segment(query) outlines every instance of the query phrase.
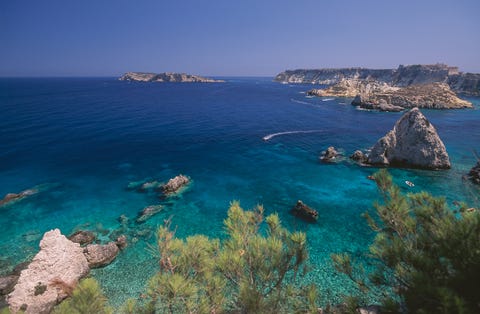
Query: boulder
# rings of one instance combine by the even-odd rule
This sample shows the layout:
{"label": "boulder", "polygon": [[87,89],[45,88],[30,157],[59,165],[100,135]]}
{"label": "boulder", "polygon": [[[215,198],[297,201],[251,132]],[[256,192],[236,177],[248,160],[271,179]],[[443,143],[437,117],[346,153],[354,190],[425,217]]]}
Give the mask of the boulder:
{"label": "boulder", "polygon": [[480,184],[480,159],[475,166],[471,169],[468,175],[468,176],[472,182],[477,183],[475,184]]}
{"label": "boulder", "polygon": [[96,268],[105,266],[111,263],[115,259],[119,252],[119,248],[115,242],[110,242],[104,245],[96,244],[91,244],[85,247],[83,252],[90,268]]}
{"label": "boulder", "polygon": [[72,286],[76,284],[80,278],[86,276],[89,272],[88,263],[79,244],[71,241],[61,234],[60,230],[56,229],[45,233],[40,243],[40,251],[33,259],[26,269],[22,270],[19,279],[12,292],[8,295],[7,300],[12,311],[15,312],[22,310],[28,313],[50,313],[54,306],[62,300],[68,295],[54,283],[60,281]]}
{"label": "boulder", "polygon": [[163,206],[161,205],[152,205],[145,207],[139,214],[137,220],[136,219],[137,223],[141,223],[144,222],[150,218],[154,215],[160,212],[163,208]]}
{"label": "boulder", "polygon": [[164,185],[160,188],[165,196],[169,196],[179,192],[180,189],[184,187],[190,183],[190,178],[184,175],[181,174],[171,179]]}
{"label": "boulder", "polygon": [[350,160],[351,159],[360,163],[366,163],[368,159],[368,158],[362,151],[358,150],[357,150],[350,156]]}
{"label": "boulder", "polygon": [[298,200],[295,206],[291,209],[292,214],[305,220],[311,222],[316,222],[318,219],[318,212],[305,204],[300,200]]}
{"label": "boulder", "polygon": [[333,146],[329,146],[326,151],[323,152],[320,158],[321,161],[327,162],[331,162],[339,155],[335,148]]}
{"label": "boulder", "polygon": [[434,127],[420,111],[418,108],[414,108],[402,116],[396,123],[393,130],[389,131],[386,135],[377,141],[368,157],[367,162],[372,165],[389,166],[396,166],[413,168],[432,169],[446,169],[450,168],[450,161],[445,147]]}
{"label": "boulder", "polygon": [[90,231],[80,230],[75,232],[67,238],[73,242],[78,243],[81,245],[89,244],[93,242],[96,238],[95,234]]}

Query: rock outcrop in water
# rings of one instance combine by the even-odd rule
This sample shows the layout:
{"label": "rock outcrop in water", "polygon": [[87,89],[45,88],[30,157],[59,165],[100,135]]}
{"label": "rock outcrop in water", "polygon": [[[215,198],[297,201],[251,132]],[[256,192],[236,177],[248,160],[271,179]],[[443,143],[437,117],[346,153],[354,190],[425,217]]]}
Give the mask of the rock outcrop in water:
{"label": "rock outcrop in water", "polygon": [[92,243],[96,238],[96,236],[93,232],[85,230],[80,230],[75,232],[68,237],[69,240],[75,243],[79,243],[80,245],[84,245]]}
{"label": "rock outcrop in water", "polygon": [[125,81],[150,82],[170,82],[193,83],[213,83],[224,82],[223,80],[219,80],[203,77],[201,76],[182,73],[173,73],[169,72],[161,73],[154,73],[132,72],[128,72],[118,79],[120,80]]}
{"label": "rock outcrop in water", "polygon": [[291,212],[292,214],[305,220],[311,222],[316,222],[318,219],[318,212],[305,204],[300,200],[298,200],[296,204],[292,209]]}
{"label": "rock outcrop in water", "polygon": [[355,97],[351,104],[367,109],[396,112],[415,107],[421,108],[438,109],[449,109],[472,108],[472,103],[458,98],[446,83],[435,83],[412,85],[405,87],[395,87],[383,82],[370,80],[348,79],[342,79],[340,82],[325,89],[313,89],[307,92],[308,95],[338,97]]}
{"label": "rock outcrop in water", "polygon": [[89,272],[89,268],[87,260],[80,245],[69,240],[58,231],[60,230],[56,229],[45,233],[43,238],[40,243],[40,251],[33,259],[26,269],[22,271],[13,291],[8,296],[7,300],[12,311],[15,312],[22,310],[28,313],[50,313],[53,307],[63,299],[67,297],[66,293],[54,283],[60,281],[72,286],[76,284],[80,278],[86,276]]}
{"label": "rock outcrop in water", "polygon": [[139,214],[137,219],[137,223],[142,223],[146,221],[153,216],[163,210],[163,205],[151,205],[144,208],[143,209]]}
{"label": "rock outcrop in water", "polygon": [[396,123],[392,131],[390,131],[376,143],[369,154],[367,162],[372,165],[389,166],[396,166],[429,169],[445,169],[450,168],[450,161],[445,147],[434,127],[420,111],[418,108],[414,108],[402,116]]}
{"label": "rock outcrop in water", "polygon": [[324,162],[333,162],[334,160],[339,154],[336,149],[332,146],[330,146],[324,151],[320,157],[320,160]]}
{"label": "rock outcrop in water", "polygon": [[406,87],[411,85],[435,83],[447,83],[454,92],[472,96],[480,96],[480,74],[459,72],[458,68],[442,64],[435,64],[433,65],[411,65],[405,66],[401,65],[396,69],[368,69],[364,68],[314,69],[308,69],[288,70],[279,74],[275,78],[276,81],[288,83],[301,83],[331,85],[338,83],[344,79],[372,80],[385,83],[397,87]]}
{"label": "rock outcrop in water", "polygon": [[438,109],[454,109],[473,108],[472,103],[458,98],[446,83],[431,83],[429,84],[411,85],[407,87],[370,93],[359,93],[352,102],[352,104],[367,109],[374,109],[384,111],[398,111],[415,107],[419,108]]}
{"label": "rock outcrop in water", "polygon": [[184,175],[181,174],[169,180],[166,184],[161,187],[162,192],[164,196],[170,196],[177,193],[183,188],[187,186],[190,182],[190,178]]}
{"label": "rock outcrop in water", "polygon": [[115,259],[119,252],[119,248],[115,242],[110,242],[104,245],[96,244],[91,244],[86,247],[83,252],[88,262],[88,266],[91,268],[96,268],[105,266],[111,263]]}
{"label": "rock outcrop in water", "polygon": [[10,193],[6,194],[4,198],[0,200],[0,207],[9,205],[19,201],[33,195],[37,194],[40,191],[36,188],[31,188],[33,189],[28,189],[23,191],[19,193]]}

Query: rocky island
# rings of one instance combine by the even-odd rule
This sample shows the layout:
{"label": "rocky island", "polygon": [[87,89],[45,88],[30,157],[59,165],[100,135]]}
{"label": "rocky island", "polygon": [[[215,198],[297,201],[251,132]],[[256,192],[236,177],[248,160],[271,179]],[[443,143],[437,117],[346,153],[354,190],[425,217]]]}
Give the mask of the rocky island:
{"label": "rocky island", "polygon": [[306,69],[288,70],[281,73],[275,77],[275,81],[286,83],[295,83],[331,85],[336,84],[345,79],[370,80],[381,82],[396,87],[406,87],[412,85],[435,83],[444,83],[449,85],[453,92],[471,96],[480,96],[480,74],[460,72],[458,67],[454,67],[443,64],[435,64],[431,65],[401,65],[396,69],[377,69],[355,68],[342,68]]}
{"label": "rocky island", "polygon": [[421,112],[418,108],[413,108],[402,116],[395,124],[392,130],[388,132],[385,136],[379,139],[372,149],[368,156],[363,156],[361,152],[356,152],[351,158],[363,163],[378,166],[394,166],[411,168],[432,169],[446,169],[450,168],[450,160],[444,144],[440,138],[435,128]]}
{"label": "rocky island", "polygon": [[208,78],[196,75],[187,74],[183,73],[173,73],[169,72],[159,73],[128,72],[119,78],[119,80],[124,81],[150,82],[164,82],[197,83],[215,83],[224,82],[226,81]]}
{"label": "rocky island", "polygon": [[438,109],[449,109],[472,108],[472,103],[461,99],[452,91],[448,84],[444,83],[431,83],[410,85],[405,87],[398,87],[390,85],[384,82],[373,80],[349,79],[342,79],[341,81],[325,89],[313,89],[307,92],[308,95],[317,96],[350,97],[354,97],[352,104],[365,109],[371,109],[383,111],[401,111],[405,109],[417,107],[419,108]]}

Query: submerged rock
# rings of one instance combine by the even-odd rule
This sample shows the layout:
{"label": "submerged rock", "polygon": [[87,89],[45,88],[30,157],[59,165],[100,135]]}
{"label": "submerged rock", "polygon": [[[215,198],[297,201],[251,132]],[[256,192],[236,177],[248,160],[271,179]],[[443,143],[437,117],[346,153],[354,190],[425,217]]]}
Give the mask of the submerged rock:
{"label": "submerged rock", "polygon": [[34,195],[38,193],[40,191],[36,188],[31,188],[33,189],[28,189],[23,191],[19,193],[10,193],[6,194],[4,198],[0,200],[0,207],[12,204],[25,198]]}
{"label": "submerged rock", "polygon": [[139,215],[136,221],[139,223],[140,223],[144,222],[150,218],[154,215],[158,213],[163,209],[163,205],[151,205],[144,208]]}
{"label": "submerged rock", "polygon": [[190,183],[190,178],[184,175],[181,174],[169,180],[166,184],[161,187],[162,192],[164,196],[169,196],[179,192],[180,189],[184,187]]}
{"label": "submerged rock", "polygon": [[475,184],[480,184],[480,159],[475,166],[471,169],[468,175],[468,176],[472,182],[477,183]]}
{"label": "submerged rock", "polygon": [[318,212],[305,204],[300,200],[298,200],[295,206],[291,209],[292,214],[303,219],[307,221],[314,222],[318,221]]}
{"label": "submerged rock", "polygon": [[329,146],[326,151],[324,151],[320,157],[320,160],[326,162],[332,162],[339,154],[336,149],[332,146]]}
{"label": "submerged rock", "polygon": [[90,268],[96,268],[105,266],[111,263],[115,259],[119,252],[119,248],[115,242],[110,242],[104,245],[96,244],[91,244],[85,247],[83,252]]}
{"label": "submerged rock", "polygon": [[445,169],[450,168],[450,161],[445,147],[434,127],[420,111],[418,108],[414,108],[402,116],[396,123],[393,130],[389,131],[386,135],[377,141],[368,157],[367,162],[372,165],[389,166],[396,166],[429,169]]}
{"label": "submerged rock", "polygon": [[80,230],[75,232],[67,238],[73,242],[78,243],[81,245],[89,244],[93,242],[96,238],[95,234],[93,232],[84,230]]}
{"label": "submerged rock", "polygon": [[8,295],[7,300],[12,311],[16,312],[23,310],[27,313],[50,313],[54,306],[62,300],[67,297],[66,293],[55,285],[55,282],[60,281],[72,286],[76,284],[79,279],[87,275],[89,271],[88,263],[79,244],[71,241],[61,234],[60,230],[56,229],[45,233],[40,243],[40,251],[33,259],[26,269],[22,271],[13,291]]}

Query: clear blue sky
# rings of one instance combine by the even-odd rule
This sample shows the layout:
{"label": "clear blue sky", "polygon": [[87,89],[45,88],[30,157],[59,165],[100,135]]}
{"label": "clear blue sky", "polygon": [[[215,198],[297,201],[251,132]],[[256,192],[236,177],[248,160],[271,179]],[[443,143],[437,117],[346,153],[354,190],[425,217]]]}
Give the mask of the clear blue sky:
{"label": "clear blue sky", "polygon": [[171,71],[207,75],[272,76],[285,69],[358,66],[376,68],[392,68],[400,64],[410,64],[442,62],[459,66],[462,71],[480,72],[480,0],[350,0],[309,0],[210,0],[135,0],[0,0],[0,76],[115,76],[127,71],[145,71],[158,72]]}

